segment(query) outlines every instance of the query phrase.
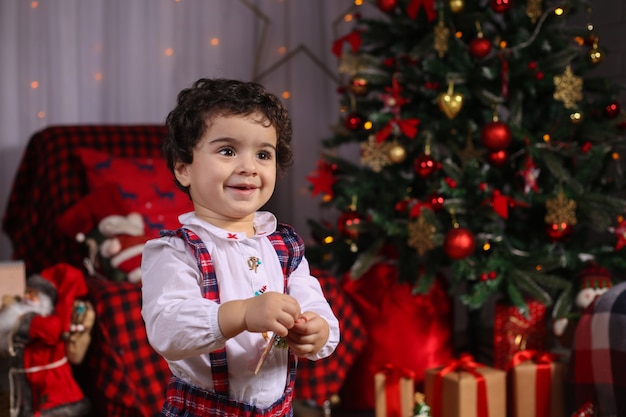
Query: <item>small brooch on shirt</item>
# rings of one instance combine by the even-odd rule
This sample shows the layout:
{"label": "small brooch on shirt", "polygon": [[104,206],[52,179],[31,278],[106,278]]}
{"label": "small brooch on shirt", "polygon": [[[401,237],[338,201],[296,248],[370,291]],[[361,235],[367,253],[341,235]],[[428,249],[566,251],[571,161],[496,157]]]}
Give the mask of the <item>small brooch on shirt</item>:
{"label": "small brooch on shirt", "polygon": [[261,260],[258,258],[254,256],[250,256],[247,262],[249,269],[249,270],[253,270],[256,274],[258,268],[261,264]]}

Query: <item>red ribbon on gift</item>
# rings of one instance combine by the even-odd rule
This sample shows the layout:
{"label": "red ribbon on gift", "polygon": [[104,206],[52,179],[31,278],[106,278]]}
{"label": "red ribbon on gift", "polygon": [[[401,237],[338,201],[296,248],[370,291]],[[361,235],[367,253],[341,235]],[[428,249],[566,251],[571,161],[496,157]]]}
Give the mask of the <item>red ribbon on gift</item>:
{"label": "red ribbon on gift", "polygon": [[465,353],[460,355],[459,359],[452,362],[444,367],[435,374],[434,385],[434,394],[433,403],[437,406],[432,408],[431,412],[434,417],[438,417],[442,414],[443,404],[443,377],[450,372],[464,371],[473,375],[477,383],[477,416],[484,417],[489,417],[486,382],[484,376],[475,369],[485,366],[475,361],[470,354]]}
{"label": "red ribbon on gift", "polygon": [[417,132],[417,126],[420,122],[420,120],[415,118],[400,120],[402,119],[393,119],[388,122],[381,130],[376,133],[376,142],[379,143],[383,142],[391,133],[394,126],[398,126],[400,130],[404,134],[409,138],[413,139]]}
{"label": "red ribbon on gift", "polygon": [[362,42],[361,35],[361,30],[356,30],[346,35],[339,38],[333,43],[332,50],[333,54],[339,58],[341,58],[344,42],[348,42],[351,47],[353,52],[356,53],[360,46]]}
{"label": "red ribbon on gift", "polygon": [[392,364],[386,364],[381,371],[381,372],[385,374],[385,393],[386,417],[402,417],[401,395],[400,384],[400,379],[405,378],[414,379],[414,372],[406,369],[402,369],[397,367]]}
{"label": "red ribbon on gift", "polygon": [[552,363],[558,359],[558,355],[543,351],[535,350],[523,350],[514,354],[507,366],[507,371],[526,361],[531,360],[536,364],[535,405],[535,417],[549,417],[551,408],[551,387],[552,385],[551,376]]}

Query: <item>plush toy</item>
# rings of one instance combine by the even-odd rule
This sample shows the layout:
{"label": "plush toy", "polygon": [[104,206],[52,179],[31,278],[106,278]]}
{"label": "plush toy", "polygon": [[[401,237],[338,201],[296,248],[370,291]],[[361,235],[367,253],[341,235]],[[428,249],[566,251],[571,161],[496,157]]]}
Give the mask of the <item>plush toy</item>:
{"label": "plush toy", "polygon": [[[596,299],[607,291],[612,285],[611,276],[608,270],[591,261],[581,272],[579,276],[580,282],[580,288],[574,301],[577,311],[569,317],[562,317],[555,320],[553,324],[553,331],[556,336],[568,340],[571,338],[566,335],[573,333],[570,328],[570,322],[569,318],[576,318],[583,312],[592,306]],[[567,346],[569,342],[563,343]]]}
{"label": "plush toy", "polygon": [[139,282],[141,278],[140,268],[142,251],[147,239],[144,233],[144,225],[142,216],[137,213],[131,213],[127,215],[110,215],[103,218],[95,229],[88,234],[78,233],[75,239],[86,244],[89,249],[88,257],[84,262],[91,276],[101,271],[109,280]]}

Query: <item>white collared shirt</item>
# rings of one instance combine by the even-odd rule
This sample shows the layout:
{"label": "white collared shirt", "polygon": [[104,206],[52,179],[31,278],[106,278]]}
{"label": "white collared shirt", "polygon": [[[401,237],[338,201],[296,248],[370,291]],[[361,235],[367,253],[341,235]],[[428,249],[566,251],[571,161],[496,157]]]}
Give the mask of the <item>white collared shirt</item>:
{"label": "white collared shirt", "polygon": [[[253,375],[256,365],[267,342],[261,333],[244,332],[227,341],[221,332],[218,323],[218,304],[202,297],[200,285],[201,279],[196,260],[183,240],[175,237],[164,237],[146,242],[142,259],[142,312],[150,344],[166,359],[173,374],[190,384],[210,391],[213,386],[208,352],[226,347],[228,364],[230,393],[232,398],[266,408],[283,395],[287,377],[288,358],[286,349],[272,349],[258,375]],[[245,233],[227,232],[200,219],[192,212],[179,216],[180,222],[200,236],[210,254],[218,282],[220,302],[253,297],[256,292],[270,291],[283,292],[284,278],[276,251],[267,236],[276,230],[276,217],[268,212],[256,212],[254,221],[256,235],[248,238]],[[329,340],[319,352],[308,358],[314,360],[331,355],[339,341],[339,328],[337,320],[323,294],[317,279],[311,276],[308,263],[304,257],[299,266],[290,276],[287,292],[299,301],[302,312],[311,311],[326,319],[330,328]],[[257,259],[255,270],[248,264]]]}

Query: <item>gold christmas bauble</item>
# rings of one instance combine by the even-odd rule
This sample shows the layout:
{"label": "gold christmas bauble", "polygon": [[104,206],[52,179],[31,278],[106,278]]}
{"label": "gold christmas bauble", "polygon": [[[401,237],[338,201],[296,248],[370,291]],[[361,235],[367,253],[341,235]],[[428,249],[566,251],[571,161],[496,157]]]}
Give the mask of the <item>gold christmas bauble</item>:
{"label": "gold christmas bauble", "polygon": [[404,147],[402,145],[398,144],[394,144],[389,148],[388,152],[389,160],[394,163],[399,163],[403,162],[406,158],[406,151]]}
{"label": "gold christmas bauble", "polygon": [[465,5],[464,0],[450,0],[449,3],[450,9],[452,13],[459,13],[463,10]]}
{"label": "gold christmas bauble", "polygon": [[570,122],[573,124],[580,124],[583,120],[583,114],[577,111],[570,114]]}
{"label": "gold christmas bauble", "polygon": [[589,60],[592,64],[597,64],[603,61],[604,57],[604,54],[602,50],[596,45],[594,45],[592,49],[588,52],[588,56]]}
{"label": "gold christmas bauble", "polygon": [[368,91],[368,87],[369,83],[367,79],[360,77],[353,77],[350,81],[349,87],[351,92],[357,96],[361,96],[365,95]]}

